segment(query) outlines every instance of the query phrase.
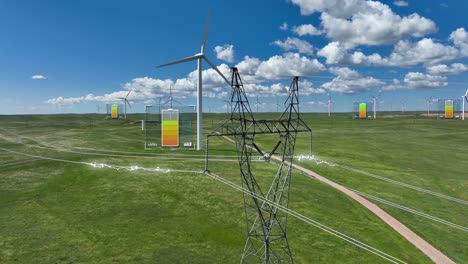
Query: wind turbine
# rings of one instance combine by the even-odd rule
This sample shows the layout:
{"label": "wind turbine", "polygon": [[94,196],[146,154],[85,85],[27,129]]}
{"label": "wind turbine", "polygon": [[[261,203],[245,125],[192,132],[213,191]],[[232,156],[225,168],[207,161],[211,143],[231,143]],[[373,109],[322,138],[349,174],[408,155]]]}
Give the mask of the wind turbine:
{"label": "wind turbine", "polygon": [[433,100],[432,96],[428,99],[426,98],[425,100],[427,104],[427,114],[429,118],[430,113],[430,109],[433,102]]}
{"label": "wind turbine", "polygon": [[279,109],[280,105],[278,101],[278,97],[276,97],[276,112],[279,112]]}
{"label": "wind turbine", "polygon": [[465,118],[465,100],[468,104],[468,89],[467,89],[464,96],[462,96],[462,120],[466,119]]}
{"label": "wind turbine", "polygon": [[182,105],[180,102],[174,99],[173,100],[172,93],[172,86],[170,86],[170,88],[169,99],[161,105],[163,106],[166,105],[169,101],[170,103],[170,108],[171,110],[173,105],[172,102],[174,101],[179,104]]}
{"label": "wind turbine", "polygon": [[406,107],[406,103],[405,100],[402,100],[400,101],[402,106],[401,107],[402,112],[404,115]]}
{"label": "wind turbine", "polygon": [[132,91],[132,88],[127,94],[125,97],[119,97],[118,99],[124,100],[124,119],[126,119],[126,109],[127,103],[128,105],[131,109],[131,105],[130,105],[128,100],[127,99],[129,95]]}
{"label": "wind turbine", "polygon": [[331,115],[331,102],[332,104],[331,98],[331,94],[329,91],[328,96],[327,106],[328,110],[328,117],[332,116]]}
{"label": "wind turbine", "polygon": [[230,82],[228,80],[219,70],[205,55],[205,49],[209,23],[210,17],[210,10],[208,14],[204,33],[201,46],[201,52],[189,57],[188,57],[175,61],[157,66],[159,68],[172,65],[186,62],[190,61],[197,60],[198,83],[197,86],[197,150],[202,150],[202,89],[202,60],[205,60],[230,86]]}
{"label": "wind turbine", "polygon": [[374,114],[373,118],[375,121],[376,117],[377,109],[377,104],[379,100],[381,93],[380,91],[377,96],[373,95],[371,95],[373,99],[373,110]]}

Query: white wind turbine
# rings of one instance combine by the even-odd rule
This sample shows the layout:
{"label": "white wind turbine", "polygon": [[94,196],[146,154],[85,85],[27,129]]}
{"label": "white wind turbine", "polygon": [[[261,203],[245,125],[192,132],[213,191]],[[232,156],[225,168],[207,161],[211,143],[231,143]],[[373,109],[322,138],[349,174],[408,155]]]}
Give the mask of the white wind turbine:
{"label": "white wind turbine", "polygon": [[125,97],[121,97],[117,98],[120,99],[124,101],[124,119],[126,119],[126,109],[127,103],[128,105],[131,109],[131,105],[130,105],[128,100],[127,99],[129,95],[132,91],[132,88],[127,94]]}
{"label": "white wind turbine", "polygon": [[331,115],[331,107],[332,105],[331,94],[329,91],[328,96],[327,106],[328,110],[328,117],[332,116]]}
{"label": "white wind turbine", "polygon": [[381,93],[380,91],[379,94],[377,96],[371,95],[373,99],[373,113],[374,111],[373,119],[376,119],[377,108],[377,104],[379,100]]}
{"label": "white wind turbine", "polygon": [[210,16],[210,11],[208,14],[204,33],[201,48],[201,52],[189,57],[184,58],[176,61],[157,66],[157,68],[163,67],[167,66],[186,62],[190,61],[197,60],[198,83],[197,86],[197,150],[202,150],[202,60],[205,60],[230,86],[230,82],[228,80],[219,70],[205,55],[205,47],[208,31],[209,22]]}
{"label": "white wind turbine", "polygon": [[430,98],[426,98],[425,100],[427,105],[427,114],[429,118],[432,102],[433,104],[433,100],[432,95]]}
{"label": "white wind turbine", "polygon": [[464,95],[463,97],[462,95],[462,120],[466,119],[465,118],[465,100],[468,104],[468,89],[467,89]]}
{"label": "white wind turbine", "polygon": [[167,104],[168,103],[170,103],[170,109],[174,108],[173,107],[173,101],[174,101],[180,105],[181,105],[183,104],[178,101],[174,99],[173,100],[172,93],[172,86],[170,86],[169,93],[170,91],[169,95],[169,99],[161,105],[163,106]]}

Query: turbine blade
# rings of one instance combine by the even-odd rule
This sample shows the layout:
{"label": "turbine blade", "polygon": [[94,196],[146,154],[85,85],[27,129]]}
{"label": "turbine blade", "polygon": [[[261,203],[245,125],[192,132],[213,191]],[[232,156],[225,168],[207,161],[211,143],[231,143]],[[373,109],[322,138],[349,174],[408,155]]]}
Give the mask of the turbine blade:
{"label": "turbine blade", "polygon": [[206,41],[208,33],[209,23],[211,14],[211,10],[209,9],[208,8],[208,13],[206,22],[205,27],[205,29],[203,37],[201,49],[201,53],[203,53],[203,55],[205,51]]}
{"label": "turbine blade", "polygon": [[130,89],[130,90],[125,97],[125,100],[127,98],[132,91],[132,89]]}
{"label": "turbine blade", "polygon": [[464,94],[465,98],[468,96],[468,90],[467,88],[465,95]]}
{"label": "turbine blade", "polygon": [[229,81],[219,70],[216,65],[211,62],[207,57],[203,56],[203,57],[208,64],[224,79],[229,86],[230,87],[231,87],[231,83]]}
{"label": "turbine blade", "polygon": [[203,56],[203,55],[199,53],[192,56],[188,57],[175,61],[160,65],[155,68],[159,68],[172,65],[181,63],[190,61],[195,60]]}

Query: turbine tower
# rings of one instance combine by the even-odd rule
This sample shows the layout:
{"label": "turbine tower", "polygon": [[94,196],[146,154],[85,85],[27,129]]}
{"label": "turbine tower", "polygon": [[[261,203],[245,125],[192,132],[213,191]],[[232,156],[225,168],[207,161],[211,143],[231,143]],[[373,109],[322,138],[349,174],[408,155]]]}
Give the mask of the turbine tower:
{"label": "turbine tower", "polygon": [[331,102],[332,104],[331,98],[331,94],[329,91],[328,96],[328,100],[327,104],[328,112],[328,117],[332,116],[331,115]]}
{"label": "turbine tower", "polygon": [[126,109],[127,103],[131,109],[131,105],[130,105],[128,100],[127,99],[129,95],[132,91],[132,88],[127,94],[125,97],[121,97],[117,98],[120,99],[124,101],[124,119],[126,119]]}
{"label": "turbine tower", "polygon": [[433,100],[432,95],[431,97],[427,99],[427,97],[425,100],[427,104],[427,114],[429,118],[430,113],[430,109],[433,102]]}
{"label": "turbine tower", "polygon": [[226,81],[230,86],[230,82],[228,80],[219,70],[205,55],[205,49],[209,23],[210,17],[210,10],[207,17],[205,29],[202,41],[200,54],[198,53],[192,56],[168,63],[157,66],[159,68],[172,65],[186,62],[190,61],[197,60],[198,83],[197,86],[197,150],[202,150],[202,113],[203,115],[202,108],[202,60],[204,60]]}
{"label": "turbine tower", "polygon": [[462,120],[465,120],[465,100],[468,104],[468,89],[467,89],[464,96],[462,96]]}
{"label": "turbine tower", "polygon": [[173,107],[173,101],[174,101],[180,105],[181,105],[183,104],[178,101],[174,99],[173,100],[172,93],[172,86],[170,86],[169,93],[169,99],[165,102],[163,104],[159,104],[163,106],[167,104],[168,103],[170,103],[170,109],[174,108]]}
{"label": "turbine tower", "polygon": [[371,95],[373,99],[373,110],[374,114],[373,117],[374,121],[376,119],[377,109],[377,104],[379,101],[381,93],[381,91],[375,96],[376,95]]}

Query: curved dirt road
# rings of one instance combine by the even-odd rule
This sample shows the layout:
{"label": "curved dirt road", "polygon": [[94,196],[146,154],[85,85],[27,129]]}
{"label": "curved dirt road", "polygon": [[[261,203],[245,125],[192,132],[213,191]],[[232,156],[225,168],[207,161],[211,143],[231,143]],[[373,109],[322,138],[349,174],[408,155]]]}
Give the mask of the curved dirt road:
{"label": "curved dirt road", "polygon": [[[332,181],[312,171],[293,163],[293,167],[311,177],[313,177],[326,184],[340,191],[359,203],[368,209],[391,227],[431,259],[433,262],[443,264],[456,263],[441,252],[400,222],[373,203],[353,192],[343,186]],[[277,157],[271,157],[277,160],[282,161]]]}

